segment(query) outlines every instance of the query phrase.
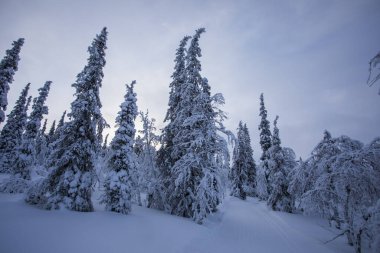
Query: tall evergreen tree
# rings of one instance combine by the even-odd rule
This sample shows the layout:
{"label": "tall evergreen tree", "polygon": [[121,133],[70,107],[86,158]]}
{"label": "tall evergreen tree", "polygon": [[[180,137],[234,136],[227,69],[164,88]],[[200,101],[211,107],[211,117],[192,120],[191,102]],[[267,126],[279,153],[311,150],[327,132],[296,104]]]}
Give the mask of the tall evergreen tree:
{"label": "tall evergreen tree", "polygon": [[288,191],[288,172],[291,168],[286,168],[285,154],[281,146],[281,142],[279,134],[279,130],[277,126],[278,116],[275,117],[274,123],[274,127],[272,139],[272,147],[267,150],[269,172],[268,179],[269,184],[268,185],[269,191],[268,201],[268,205],[274,210],[289,212],[293,212],[293,202],[290,195]]}
{"label": "tall evergreen tree", "polygon": [[244,134],[245,152],[245,161],[247,168],[247,176],[248,176],[246,185],[245,186],[245,190],[248,196],[252,196],[250,197],[256,196],[256,170],[257,170],[255,161],[253,157],[253,150],[251,144],[251,140],[248,129],[246,124],[244,124],[243,130]]}
{"label": "tall evergreen tree", "polygon": [[54,120],[51,126],[47,135],[48,143],[48,145],[50,141],[53,137],[55,132],[55,129],[56,121]]}
{"label": "tall evergreen tree", "polygon": [[36,139],[39,133],[42,119],[43,119],[43,115],[48,113],[48,108],[44,105],[50,90],[51,81],[46,81],[44,86],[39,89],[39,96],[33,100],[32,111],[29,117],[25,128],[25,132],[22,138],[21,144],[17,147],[17,155],[12,167],[12,173],[18,177],[25,180],[30,180],[31,176],[31,168],[35,161],[36,149]]}
{"label": "tall evergreen tree", "polygon": [[233,163],[230,174],[231,188],[231,195],[239,198],[244,199],[248,196],[255,196],[256,172],[256,167],[255,162],[253,158],[253,151],[250,142],[250,138],[247,126],[240,121],[239,124],[237,136],[237,142],[234,149],[233,156]]}
{"label": "tall evergreen tree", "polygon": [[13,82],[13,77],[15,73],[18,69],[18,63],[20,59],[19,54],[24,41],[23,37],[12,43],[13,47],[6,51],[6,55],[0,63],[0,123],[5,120],[5,116],[4,112],[7,108],[8,103],[7,96],[9,89],[9,84]]}
{"label": "tall evergreen tree", "polygon": [[65,122],[64,122],[66,114],[65,110],[59,121],[57,126],[55,126],[55,121],[53,121],[53,123],[49,131],[48,138],[48,148],[46,154],[46,159],[44,164],[45,168],[50,168],[54,167],[57,160],[63,155],[64,149],[59,148],[61,136],[63,134],[64,126]]}
{"label": "tall evergreen tree", "polygon": [[173,140],[179,130],[179,126],[180,122],[176,119],[179,108],[179,104],[183,96],[182,92],[187,79],[185,58],[186,56],[186,44],[191,37],[185,36],[181,41],[179,47],[176,52],[175,64],[174,71],[171,77],[173,80],[170,84],[170,88],[169,107],[164,121],[168,123],[164,128],[161,138],[161,146],[157,153],[157,163],[159,170],[159,178],[156,187],[158,188],[149,196],[150,202],[149,206],[162,210],[170,208],[168,206],[164,207],[167,200],[167,194],[173,190],[168,187],[173,186],[173,182],[170,182],[171,178],[171,168],[178,159],[178,157],[173,156]]}
{"label": "tall evergreen tree", "polygon": [[268,149],[272,146],[272,142],[271,140],[272,136],[271,134],[269,121],[267,119],[267,111],[265,107],[264,101],[264,97],[263,93],[261,93],[260,98],[260,112],[259,116],[261,117],[261,120],[258,128],[260,132],[260,144],[262,149],[262,153],[261,160],[265,160],[267,154],[266,153]]}
{"label": "tall evergreen tree", "polygon": [[247,183],[248,179],[248,175],[247,174],[248,170],[247,166],[245,162],[245,154],[244,131],[244,127],[241,121],[239,123],[237,135],[237,142],[235,145],[233,153],[233,161],[230,173],[231,189],[231,195],[239,198],[245,200],[247,194],[244,187]]}
{"label": "tall evergreen tree", "polygon": [[3,128],[1,132],[0,139],[0,171],[4,172],[9,171],[9,167],[15,159],[14,155],[14,151],[21,142],[21,138],[26,125],[28,104],[30,103],[31,97],[27,98],[28,93],[30,86],[29,82],[22,91],[13,109],[7,117],[7,121]]}
{"label": "tall evergreen tree", "polygon": [[47,124],[47,120],[46,118],[40,132],[41,134],[46,135]]}
{"label": "tall evergreen tree", "polygon": [[116,120],[118,127],[111,143],[111,154],[107,164],[109,170],[104,183],[104,193],[101,200],[106,206],[106,210],[127,214],[131,211],[132,199],[137,189],[136,174],[136,159],[133,149],[135,133],[135,119],[138,113],[136,102],[136,94],[133,89],[134,89],[135,80],[129,85],[127,85],[127,92],[125,96],[125,101],[120,106],[121,109]]}
{"label": "tall evergreen tree", "polygon": [[71,104],[71,113],[69,114],[71,121],[63,125],[59,138],[56,142],[55,147],[50,156],[54,156],[58,158],[50,164],[50,168],[51,172],[45,182],[41,184],[41,188],[37,197],[29,194],[26,199],[29,203],[41,205],[47,209],[58,208],[60,203],[63,203],[68,209],[78,211],[92,211],[93,209],[91,198],[92,187],[95,179],[94,164],[94,160],[98,145],[98,130],[101,129],[100,125],[104,124],[104,120],[100,111],[101,105],[99,95],[99,90],[102,84],[103,72],[103,68],[105,65],[105,54],[107,35],[106,27],[98,34],[88,49],[89,55],[88,62],[81,73],[78,74],[76,82],[72,85],[76,90],[75,94],[76,98]]}
{"label": "tall evergreen tree", "polygon": [[64,125],[65,118],[66,114],[66,112],[65,110],[61,117],[58,123],[57,128],[58,129]]}
{"label": "tall evergreen tree", "polygon": [[217,135],[216,118],[218,113],[214,111],[212,104],[213,100],[210,94],[210,87],[206,79],[201,77],[200,73],[201,69],[201,65],[198,58],[201,56],[201,50],[199,46],[199,40],[200,36],[206,29],[200,28],[196,32],[191,42],[186,59],[187,63],[186,67],[187,79],[184,85],[175,120],[175,124],[179,126],[179,130],[173,141],[173,149],[172,156],[178,158],[171,170],[174,188],[170,195],[168,202],[171,207],[171,212],[179,216],[190,217],[198,223],[202,223],[207,214],[216,210],[216,206],[220,203],[222,195],[221,182],[220,178],[222,166],[220,162],[223,151],[221,137]]}
{"label": "tall evergreen tree", "polygon": [[262,154],[260,158],[261,162],[259,167],[256,181],[257,187],[257,192],[260,199],[265,200],[268,198],[268,194],[270,194],[269,190],[269,177],[268,158],[267,151],[272,145],[272,134],[271,134],[269,121],[267,119],[267,111],[265,107],[264,101],[264,97],[263,92],[260,96],[260,111],[259,116],[262,117],[258,128],[260,132],[260,143],[262,150]]}

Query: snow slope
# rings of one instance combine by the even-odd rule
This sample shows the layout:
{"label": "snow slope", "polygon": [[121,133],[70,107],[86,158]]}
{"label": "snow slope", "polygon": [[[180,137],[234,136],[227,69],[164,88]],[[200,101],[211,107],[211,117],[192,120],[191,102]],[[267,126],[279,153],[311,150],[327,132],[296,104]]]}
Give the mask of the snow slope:
{"label": "snow slope", "polygon": [[328,228],[325,222],[321,220],[303,216],[270,211],[265,204],[254,199],[249,199],[245,201],[228,197],[220,208],[219,212],[209,217],[203,225],[198,225],[188,219],[177,217],[155,210],[134,206],[131,214],[123,215],[104,211],[102,206],[97,205],[94,213],[81,213],[64,210],[54,211],[41,210],[24,203],[21,195],[0,194],[0,252],[9,253],[34,253],[89,252],[93,253],[102,252],[116,253],[121,252],[186,252],[192,253],[203,252],[232,252],[236,253],[253,252],[277,252],[288,253],[306,252],[310,253],[333,252],[354,252],[352,248],[347,245],[343,236],[327,244],[322,243],[334,237],[337,232]]}

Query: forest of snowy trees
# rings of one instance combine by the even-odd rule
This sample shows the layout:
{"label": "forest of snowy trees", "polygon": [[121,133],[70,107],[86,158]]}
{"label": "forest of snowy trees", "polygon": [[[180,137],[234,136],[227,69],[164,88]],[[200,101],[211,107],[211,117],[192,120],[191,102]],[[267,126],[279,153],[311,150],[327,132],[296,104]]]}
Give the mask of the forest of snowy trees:
{"label": "forest of snowy trees", "polygon": [[[248,197],[256,197],[265,202],[271,210],[323,217],[334,227],[340,230],[358,253],[365,247],[380,252],[380,138],[376,138],[366,145],[347,136],[333,137],[326,129],[321,140],[306,159],[298,158],[291,148],[282,146],[279,124],[280,117],[276,116],[271,129],[263,93],[259,97],[260,109],[257,113],[261,120],[258,129],[261,135],[256,138],[251,136],[245,123],[240,121],[235,135],[223,125],[226,115],[220,108],[225,102],[222,93],[211,93],[211,87],[206,77],[202,76],[200,39],[205,32],[204,28],[197,29],[192,37],[186,36],[181,40],[175,54],[175,61],[164,128],[159,134],[149,113],[139,111],[137,106],[138,96],[134,89],[136,82],[126,85],[125,95],[116,118],[116,133],[108,146],[108,139],[103,137],[103,130],[111,124],[106,122],[101,113],[102,103],[99,95],[103,77],[103,69],[106,64],[105,55],[108,32],[104,27],[88,48],[89,55],[86,64],[73,85],[75,98],[66,116],[66,110],[56,125],[53,121],[48,132],[46,116],[49,110],[46,102],[50,88],[54,89],[54,84],[48,80],[38,89],[39,95],[33,99],[27,94],[31,88],[30,82],[23,89],[12,110],[5,116],[8,109],[7,95],[18,67],[19,55],[24,42],[22,38],[14,42],[0,63],[0,123],[2,128],[0,138],[0,172],[9,175],[0,185],[0,191],[6,193],[24,193],[26,202],[44,209],[66,208],[73,211],[88,212],[95,210],[91,198],[95,187],[101,192],[101,200],[106,210],[126,214],[130,213],[134,204],[164,211],[174,215],[190,218],[200,225],[210,213],[216,212],[226,194],[245,200]],[[253,157],[252,141],[259,142],[262,150],[258,162]],[[142,129],[138,130],[135,125],[136,120],[142,120]]]}

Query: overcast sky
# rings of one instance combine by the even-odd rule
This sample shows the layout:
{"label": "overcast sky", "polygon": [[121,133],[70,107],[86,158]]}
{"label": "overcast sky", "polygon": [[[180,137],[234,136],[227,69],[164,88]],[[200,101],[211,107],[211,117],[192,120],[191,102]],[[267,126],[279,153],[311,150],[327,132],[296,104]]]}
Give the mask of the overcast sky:
{"label": "overcast sky", "polygon": [[258,124],[259,120],[259,96],[263,91],[271,125],[276,115],[280,115],[279,126],[283,145],[292,147],[298,156],[306,157],[322,137],[323,130],[327,129],[335,136],[344,134],[367,143],[379,134],[380,116],[380,97],[377,93],[380,83],[375,88],[366,86],[369,60],[380,50],[380,0],[370,0],[262,1],[190,1],[64,1],[0,0],[0,58],[10,46],[13,40],[24,37],[25,43],[21,52],[21,60],[9,93],[8,114],[25,83],[32,82],[31,91],[33,96],[46,80],[54,81],[47,102],[49,109],[48,122],[59,118],[64,110],[70,108],[74,91],[71,86],[76,76],[84,68],[88,56],[87,47],[105,25],[109,32],[107,45],[105,75],[101,92],[103,114],[112,127],[125,91],[125,83],[136,79],[139,111],[149,109],[152,117],[156,118],[158,127],[162,128],[168,102],[170,77],[173,71],[175,51],[183,36],[193,34],[196,28],[205,27],[207,32],[201,36],[200,44],[202,51],[202,75],[208,78],[213,93],[223,93],[226,100],[225,110],[230,116],[225,125],[235,132],[239,120],[246,122],[250,130],[255,158],[260,156]]}

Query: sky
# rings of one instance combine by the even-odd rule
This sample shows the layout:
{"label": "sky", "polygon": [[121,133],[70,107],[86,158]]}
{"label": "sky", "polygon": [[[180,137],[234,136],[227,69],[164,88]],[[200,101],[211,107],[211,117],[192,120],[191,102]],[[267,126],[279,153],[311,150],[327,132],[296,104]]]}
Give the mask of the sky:
{"label": "sky", "polygon": [[260,156],[259,135],[259,95],[263,93],[270,123],[279,115],[278,125],[283,146],[292,147],[297,155],[306,158],[321,139],[326,128],[335,136],[346,135],[366,143],[379,136],[380,110],[379,82],[372,87],[367,87],[369,60],[380,51],[380,0],[312,0],[308,1],[294,0],[277,1],[273,0],[194,1],[144,0],[137,1],[17,0],[0,0],[0,58],[4,56],[13,41],[21,37],[26,39],[20,55],[19,69],[15,76],[8,95],[9,105],[6,114],[10,112],[23,87],[31,81],[31,93],[34,97],[47,79],[53,81],[47,104],[49,108],[48,125],[59,119],[64,110],[70,110],[70,103],[74,100],[72,84],[85,65],[88,57],[87,48],[105,25],[109,29],[102,91],[102,114],[113,128],[106,130],[113,134],[116,116],[125,93],[125,85],[135,79],[139,110],[145,111],[149,109],[150,116],[156,119],[158,130],[165,126],[163,120],[168,107],[169,85],[174,66],[175,51],[184,35],[193,35],[197,28],[206,27],[206,33],[200,38],[202,75],[208,78],[212,93],[222,93],[227,101],[222,109],[229,115],[224,125],[235,133],[240,119],[249,127],[255,159]]}

